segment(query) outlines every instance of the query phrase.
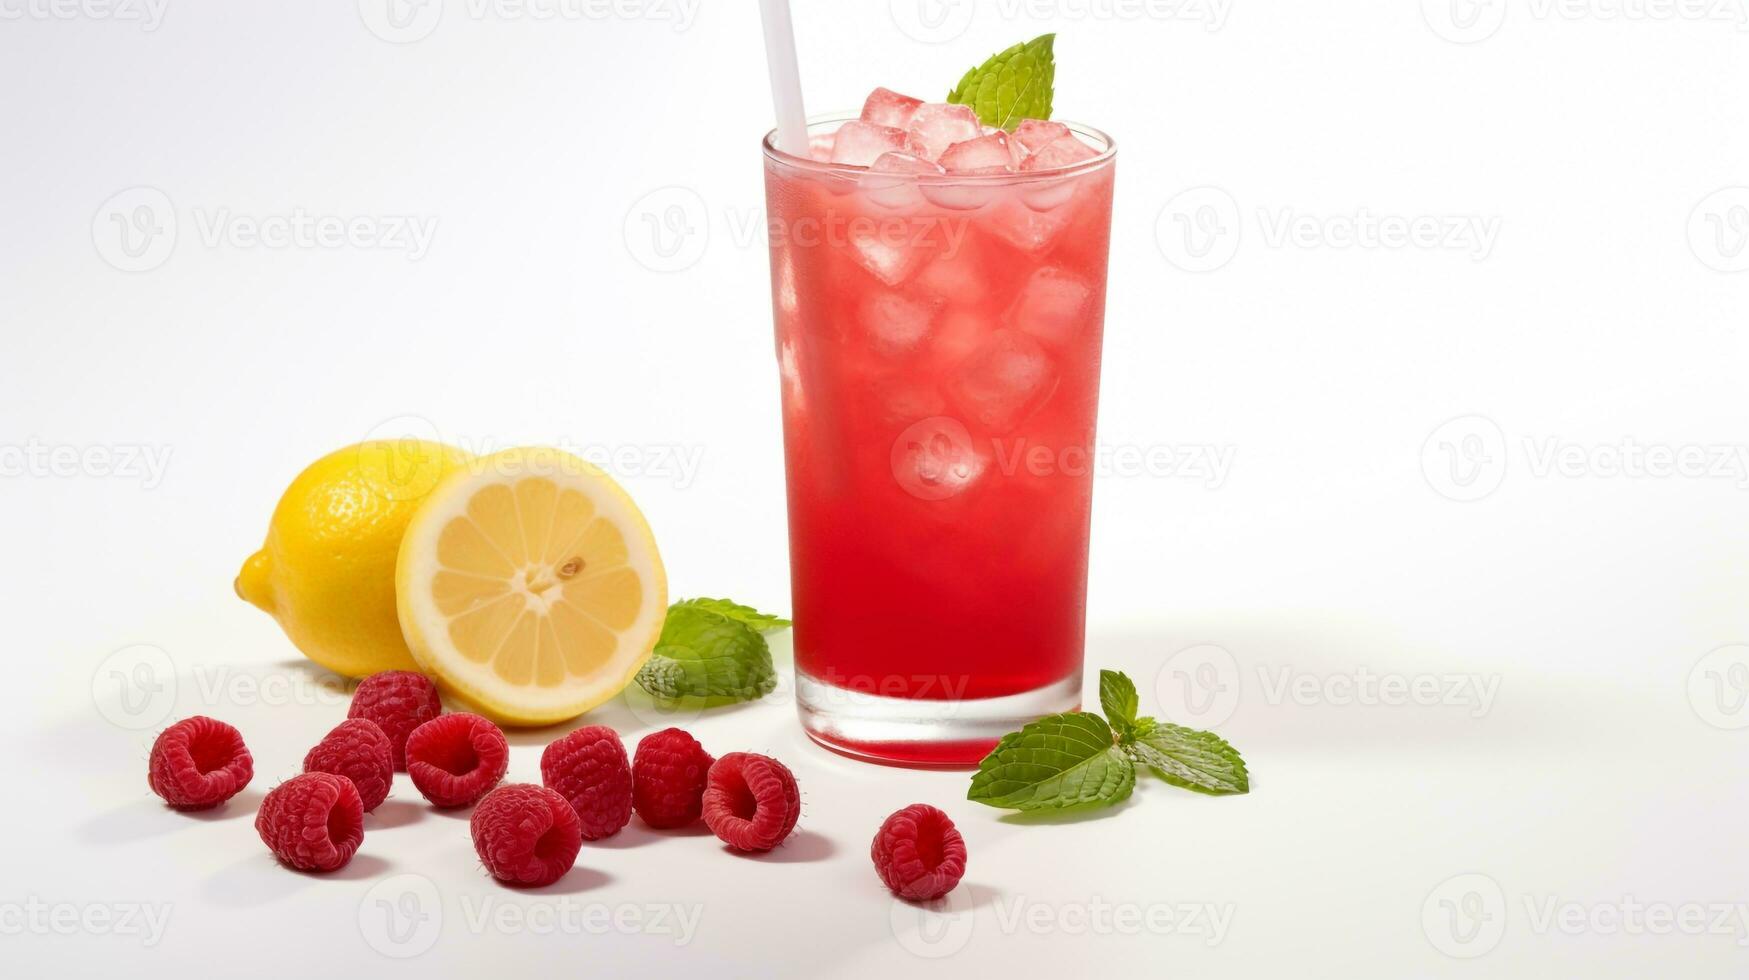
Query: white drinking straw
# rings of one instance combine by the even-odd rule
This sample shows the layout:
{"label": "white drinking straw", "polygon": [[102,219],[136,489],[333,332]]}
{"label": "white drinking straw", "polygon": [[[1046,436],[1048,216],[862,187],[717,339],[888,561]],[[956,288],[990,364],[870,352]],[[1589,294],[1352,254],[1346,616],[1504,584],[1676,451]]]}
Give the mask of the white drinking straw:
{"label": "white drinking straw", "polygon": [[777,148],[792,155],[808,157],[808,141],[793,28],[788,0],[760,0],[770,78],[777,117]]}

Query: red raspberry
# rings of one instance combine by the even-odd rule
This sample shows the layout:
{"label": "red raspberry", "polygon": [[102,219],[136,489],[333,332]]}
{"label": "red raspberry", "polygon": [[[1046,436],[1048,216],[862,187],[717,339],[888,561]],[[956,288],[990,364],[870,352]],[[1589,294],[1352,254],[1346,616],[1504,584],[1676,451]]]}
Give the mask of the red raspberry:
{"label": "red raspberry", "polygon": [[617,733],[607,726],[585,726],[551,743],[543,751],[541,762],[542,783],[570,801],[580,819],[583,839],[592,841],[613,835],[628,823],[631,815],[633,780],[627,756]]}
{"label": "red raspberry", "polygon": [[348,864],[363,840],[363,808],[358,791],[350,779],[329,773],[314,772],[297,775],[271,790],[263,800],[254,823],[259,835],[279,860],[294,869],[310,871],[333,871]]}
{"label": "red raspberry", "polygon": [[349,778],[358,790],[365,813],[373,811],[388,797],[393,779],[392,749],[389,739],[375,722],[361,718],[353,718],[343,722],[332,730],[304,757],[304,772],[325,772]]}
{"label": "red raspberry", "polygon": [[893,893],[904,899],[925,901],[941,897],[957,886],[966,869],[966,848],[962,837],[948,816],[936,807],[918,802],[895,812],[884,821],[873,840],[871,854],[878,875]]}
{"label": "red raspberry", "polygon": [[716,836],[736,849],[746,851],[768,851],[783,841],[794,828],[800,813],[799,791],[792,772],[779,761],[759,754],[737,752],[724,755],[710,767],[702,803],[702,818]]}
{"label": "red raspberry", "polygon": [[205,716],[193,716],[170,726],[156,738],[150,754],[148,781],[152,790],[174,808],[189,811],[209,809],[226,801],[245,787],[253,776],[252,758],[238,730],[227,723]]}
{"label": "red raspberry", "polygon": [[700,818],[707,775],[714,760],[692,736],[676,727],[646,735],[638,744],[633,764],[633,804],[641,819],[649,826],[662,829],[684,827]]}
{"label": "red raspberry", "polygon": [[365,678],[354,692],[348,713],[348,718],[362,718],[375,722],[389,739],[392,750],[392,761],[395,771],[406,771],[405,745],[411,731],[442,713],[442,708],[436,687],[431,679],[415,671],[385,671]]}
{"label": "red raspberry", "polygon": [[470,827],[476,852],[491,876],[513,885],[542,886],[557,881],[573,866],[584,838],[577,811],[556,791],[531,784],[507,784],[488,793],[471,816]]}
{"label": "red raspberry", "polygon": [[479,715],[459,712],[439,716],[415,728],[406,741],[407,771],[418,790],[435,806],[447,808],[467,806],[477,801],[501,780],[507,771],[509,752],[508,740],[497,726]]}

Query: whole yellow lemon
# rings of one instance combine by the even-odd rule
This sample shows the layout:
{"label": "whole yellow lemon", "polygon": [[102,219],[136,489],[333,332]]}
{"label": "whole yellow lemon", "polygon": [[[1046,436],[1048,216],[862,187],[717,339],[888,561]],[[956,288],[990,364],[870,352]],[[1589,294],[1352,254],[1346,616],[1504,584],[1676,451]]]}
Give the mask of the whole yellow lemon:
{"label": "whole yellow lemon", "polygon": [[447,473],[471,460],[470,454],[448,445],[412,439],[369,441],[341,449],[314,462],[296,477],[277,503],[263,547],[247,559],[234,584],[237,595],[273,616],[293,643],[311,660],[344,676],[359,677],[386,670],[418,670],[398,625],[395,573],[398,553],[406,527],[421,504]]}

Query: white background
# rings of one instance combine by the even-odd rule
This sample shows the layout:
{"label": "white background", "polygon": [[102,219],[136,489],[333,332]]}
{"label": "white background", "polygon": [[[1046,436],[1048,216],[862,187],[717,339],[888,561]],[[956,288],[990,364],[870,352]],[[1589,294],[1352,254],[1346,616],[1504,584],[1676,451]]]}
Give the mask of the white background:
{"label": "white background", "polygon": [[[1181,976],[1742,976],[1749,965],[1749,861],[1742,848],[1749,691],[1749,420],[1743,398],[1749,294],[1749,38],[1742,4],[1382,2],[815,2],[796,5],[810,109],[852,109],[875,83],[938,98],[967,66],[1019,39],[1058,30],[1057,115],[1105,127],[1121,144],[1100,442],[1120,455],[1096,486],[1088,663],[1130,671],[1150,708],[1218,729],[1243,749],[1256,777],[1249,797],[1207,799],[1147,781],[1122,809],[1069,823],[1020,820],[964,801],[966,774],[871,768],[825,753],[802,738],[785,697],[685,722],[714,750],[770,751],[795,768],[806,798],[801,834],[770,859],[734,858],[710,838],[626,830],[544,893],[499,890],[476,865],[462,820],[430,811],[403,780],[344,873],[320,879],[277,868],[250,828],[255,803],[345,711],[345,698],[229,587],[283,487],[309,459],[374,433],[419,426],[474,450],[543,442],[603,453],[655,525],[676,595],[717,594],[787,610],[780,442],[756,143],[771,118],[752,3],[572,3],[569,17],[449,0],[394,28],[385,3],[0,1],[0,587],[7,625],[0,711],[0,958],[24,974],[425,975],[1020,975],[1140,971]],[[254,786],[202,819],[167,812],[145,788],[145,753],[162,723],[198,711],[241,725],[258,761]],[[919,799],[947,808],[970,842],[970,873],[948,909],[924,913],[890,902],[869,869],[866,843],[886,812]],[[396,242],[268,247],[239,235],[297,213],[435,228],[418,256]],[[1354,219],[1492,229],[1485,240],[1352,242]],[[669,721],[631,695],[593,715],[634,738]],[[1353,691],[1382,677],[1397,694],[1434,680],[1433,703],[1382,704]],[[130,257],[114,221],[138,215],[168,231]],[[511,778],[537,779],[538,733],[518,736]],[[118,700],[136,662],[159,687]]]}

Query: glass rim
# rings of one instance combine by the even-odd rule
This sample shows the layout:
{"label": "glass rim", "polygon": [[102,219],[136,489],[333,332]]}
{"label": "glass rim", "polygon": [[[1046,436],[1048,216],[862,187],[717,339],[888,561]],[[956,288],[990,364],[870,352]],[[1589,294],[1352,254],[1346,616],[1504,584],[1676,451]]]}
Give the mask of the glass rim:
{"label": "glass rim", "polygon": [[[1109,165],[1116,155],[1116,141],[1104,131],[1088,125],[1066,120],[1051,120],[1067,126],[1073,134],[1090,138],[1104,147],[1095,157],[1066,166],[1037,171],[978,174],[927,174],[883,173],[882,177],[935,184],[1007,184],[1059,179],[1089,172]],[[774,127],[760,141],[766,160],[812,174],[853,179],[871,172],[868,168],[817,160],[788,153],[776,147],[777,131]],[[858,113],[837,113],[808,119],[807,129],[810,136],[821,126],[841,123],[860,118]]]}

